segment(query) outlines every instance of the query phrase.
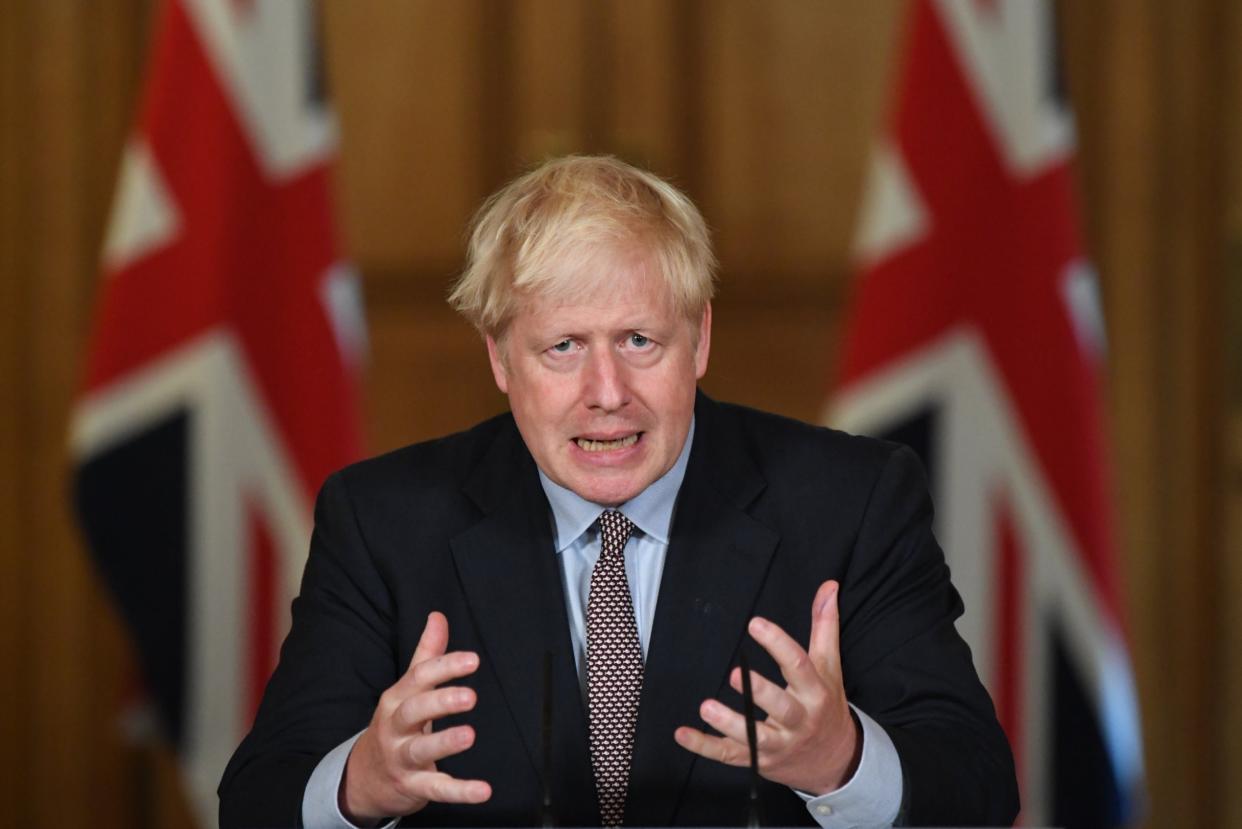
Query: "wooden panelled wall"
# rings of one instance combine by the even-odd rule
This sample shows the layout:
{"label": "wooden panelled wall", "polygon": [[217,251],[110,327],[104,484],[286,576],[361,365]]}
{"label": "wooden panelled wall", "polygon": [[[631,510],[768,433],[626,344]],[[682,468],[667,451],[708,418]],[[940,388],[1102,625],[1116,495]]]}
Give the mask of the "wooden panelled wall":
{"label": "wooden panelled wall", "polygon": [[[370,446],[376,451],[459,427],[501,407],[474,334],[444,307],[442,296],[460,260],[462,226],[484,194],[536,158],[563,151],[613,151],[672,177],[692,193],[713,225],[724,267],[707,389],[719,395],[814,420],[828,384],[848,276],[847,252],[867,143],[882,108],[903,3],[734,0],[472,0],[405,2],[342,0],[324,6],[329,71],[344,130],[339,190],[347,247],[365,276],[373,346],[366,400]],[[1229,784],[1242,778],[1242,614],[1231,595],[1242,588],[1242,71],[1232,44],[1242,43],[1242,17],[1227,0],[1104,0],[1061,5],[1066,64],[1080,123],[1082,179],[1088,237],[1101,273],[1110,335],[1110,381],[1127,600],[1142,697],[1151,794],[1150,825],[1242,826],[1242,811]],[[89,321],[99,244],[120,149],[140,82],[151,0],[10,0],[0,16],[0,524],[0,811],[0,825],[187,826],[168,756],[124,744],[116,721],[133,657],[81,550],[67,506],[66,424]]]}

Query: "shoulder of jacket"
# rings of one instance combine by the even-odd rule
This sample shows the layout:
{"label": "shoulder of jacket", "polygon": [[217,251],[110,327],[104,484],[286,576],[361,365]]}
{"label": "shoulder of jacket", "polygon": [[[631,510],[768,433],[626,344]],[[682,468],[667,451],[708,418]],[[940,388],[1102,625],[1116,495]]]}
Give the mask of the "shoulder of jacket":
{"label": "shoulder of jacket", "polygon": [[813,424],[790,417],[732,403],[717,403],[719,416],[726,422],[732,423],[747,442],[753,445],[757,457],[763,466],[763,459],[775,454],[783,460],[819,465],[830,458],[834,466],[873,468],[883,467],[894,454],[905,449],[901,444],[878,438],[850,433],[823,425]]}
{"label": "shoulder of jacket", "polygon": [[435,488],[449,486],[457,490],[493,444],[507,430],[516,430],[512,415],[507,412],[479,423],[469,429],[445,436],[408,445],[349,465],[334,473],[353,492],[372,492],[378,490]]}

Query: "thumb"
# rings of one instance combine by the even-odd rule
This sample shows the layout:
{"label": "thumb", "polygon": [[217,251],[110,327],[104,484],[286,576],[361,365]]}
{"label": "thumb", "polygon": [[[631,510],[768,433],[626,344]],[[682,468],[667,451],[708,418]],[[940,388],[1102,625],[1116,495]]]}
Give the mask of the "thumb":
{"label": "thumb", "polygon": [[812,605],[812,621],[808,653],[819,674],[826,677],[839,677],[841,672],[839,644],[839,614],[838,601],[839,585],[834,579],[823,583],[817,592]]}

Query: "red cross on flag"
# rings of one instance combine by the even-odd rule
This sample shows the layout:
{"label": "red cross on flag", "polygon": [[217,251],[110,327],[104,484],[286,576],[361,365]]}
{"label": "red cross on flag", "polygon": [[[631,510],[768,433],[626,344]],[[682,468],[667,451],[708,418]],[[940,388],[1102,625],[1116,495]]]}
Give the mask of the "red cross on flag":
{"label": "red cross on flag", "polygon": [[1105,342],[1094,273],[1083,255],[1075,203],[1073,122],[1060,85],[1051,5],[1041,0],[920,0],[911,6],[895,100],[871,164],[858,241],[860,272],[848,317],[841,384],[827,418],[837,426],[908,442],[921,454],[931,477],[938,509],[936,528],[968,610],[959,623],[1014,748],[1026,824],[1074,827],[1116,826],[1133,819],[1143,776],[1138,710],[1122,620],[1101,390]]}
{"label": "red cross on flag", "polygon": [[314,7],[294,0],[168,0],[160,6],[138,120],[125,150],[103,260],[97,315],[71,437],[77,468],[76,495],[85,535],[132,634],[163,733],[176,747],[192,805],[205,825],[215,826],[218,775],[250,724],[285,631],[309,544],[312,498],[326,475],[359,455],[358,369],[366,342],[356,278],[339,259],[329,195],[336,127],[321,94]]}

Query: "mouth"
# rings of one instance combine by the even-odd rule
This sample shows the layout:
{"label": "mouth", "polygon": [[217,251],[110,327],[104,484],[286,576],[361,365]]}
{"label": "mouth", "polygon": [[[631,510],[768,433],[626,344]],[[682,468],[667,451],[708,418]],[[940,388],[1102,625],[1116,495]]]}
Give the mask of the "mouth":
{"label": "mouth", "polygon": [[614,451],[627,448],[634,445],[643,433],[637,432],[620,438],[604,440],[598,440],[582,437],[574,438],[574,443],[585,452],[592,453]]}

